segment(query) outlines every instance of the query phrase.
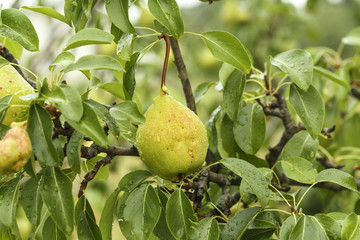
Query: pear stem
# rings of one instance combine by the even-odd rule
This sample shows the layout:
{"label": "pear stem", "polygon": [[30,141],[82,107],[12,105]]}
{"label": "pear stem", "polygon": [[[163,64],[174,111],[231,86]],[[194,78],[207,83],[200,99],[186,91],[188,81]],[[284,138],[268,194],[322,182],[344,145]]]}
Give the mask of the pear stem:
{"label": "pear stem", "polygon": [[170,51],[170,42],[169,35],[167,34],[162,34],[157,38],[161,39],[163,38],[165,40],[166,44],[166,49],[164,62],[163,69],[161,84],[161,91],[165,94],[167,93],[166,86],[165,88],[166,75],[168,63]]}

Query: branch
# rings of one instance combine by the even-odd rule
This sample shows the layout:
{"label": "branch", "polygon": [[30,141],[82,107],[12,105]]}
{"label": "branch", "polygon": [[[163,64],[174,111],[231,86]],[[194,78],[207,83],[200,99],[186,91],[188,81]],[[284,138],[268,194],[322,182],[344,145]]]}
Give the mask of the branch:
{"label": "branch", "polygon": [[172,37],[170,38],[171,48],[173,53],[175,65],[176,65],[183,88],[188,108],[190,109],[197,114],[195,100],[192,91],[191,86],[186,69],[185,63],[184,63],[180,49],[179,45],[177,40]]}
{"label": "branch", "polygon": [[17,65],[12,65],[24,79],[25,80],[35,89],[36,89],[36,82],[33,81],[27,78],[26,77],[19,66],[18,65],[17,67],[18,63],[16,59],[8,49],[2,45],[0,47],[0,55],[11,63],[13,63]]}
{"label": "branch", "polygon": [[93,144],[89,147],[81,146],[81,157],[88,159],[90,159],[96,156],[100,153],[105,153],[109,155],[114,157],[115,156],[139,156],[139,154],[136,147],[135,146],[129,147],[109,146],[104,147],[96,145],[97,144]]}
{"label": "branch", "polygon": [[359,100],[360,100],[360,91],[355,88],[352,88],[351,91],[352,96]]}

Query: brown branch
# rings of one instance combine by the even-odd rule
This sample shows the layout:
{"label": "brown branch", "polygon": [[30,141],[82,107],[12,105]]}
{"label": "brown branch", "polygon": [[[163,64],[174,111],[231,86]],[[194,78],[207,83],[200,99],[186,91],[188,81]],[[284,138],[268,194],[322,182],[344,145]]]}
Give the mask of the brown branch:
{"label": "brown branch", "polygon": [[36,82],[35,82],[30,79],[26,78],[26,77],[19,66],[16,66],[18,65],[18,61],[16,59],[12,54],[6,47],[2,46],[0,46],[0,55],[11,63],[17,64],[16,65],[12,65],[24,79],[25,80],[35,89],[36,89]]}
{"label": "brown branch", "polygon": [[81,157],[88,159],[90,159],[96,156],[100,153],[105,153],[112,156],[139,156],[139,154],[136,147],[135,146],[129,147],[109,146],[104,147],[96,145],[97,144],[93,144],[89,147],[82,146],[81,149]]}
{"label": "brown branch", "polygon": [[174,61],[177,68],[182,85],[186,100],[188,108],[190,109],[197,114],[195,100],[192,91],[191,86],[186,69],[185,63],[184,63],[180,49],[179,45],[177,40],[172,37],[170,39],[171,47],[174,57]]}
{"label": "brown branch", "polygon": [[98,161],[95,165],[92,170],[91,170],[85,175],[83,180],[80,185],[80,188],[78,194],[78,198],[80,198],[83,194],[86,189],[89,182],[94,178],[101,167],[106,165],[110,163],[113,158],[112,156],[108,155],[107,156]]}
{"label": "brown branch", "polygon": [[358,99],[359,101],[360,99],[360,91],[355,88],[352,88],[351,91],[352,96]]}

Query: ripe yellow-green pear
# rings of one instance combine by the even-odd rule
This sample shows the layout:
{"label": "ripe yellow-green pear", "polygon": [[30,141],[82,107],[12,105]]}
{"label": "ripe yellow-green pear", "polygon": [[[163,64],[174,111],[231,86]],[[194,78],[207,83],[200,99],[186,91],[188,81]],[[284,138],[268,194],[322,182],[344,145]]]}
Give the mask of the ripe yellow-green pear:
{"label": "ripe yellow-green pear", "polygon": [[2,123],[8,126],[13,122],[23,121],[27,119],[28,107],[31,101],[24,101],[18,97],[26,95],[33,93],[34,90],[11,65],[6,65],[0,68],[0,98],[4,97],[8,95],[14,95],[10,103],[10,108],[8,108],[4,119]]}
{"label": "ripe yellow-green pear", "polygon": [[156,174],[162,178],[168,180],[177,180],[191,173],[202,166],[206,157],[208,145],[207,132],[205,127],[197,115],[192,111],[177,101],[172,97],[162,92],[159,96],[154,99],[153,103],[145,113],[145,123],[139,126],[136,137],[136,143],[140,157],[147,166]]}
{"label": "ripe yellow-green pear", "polygon": [[26,127],[26,122],[13,122],[10,129],[2,140],[0,140],[0,173],[4,174],[8,174],[19,171],[27,162],[32,154],[32,148],[30,139],[25,129]]}

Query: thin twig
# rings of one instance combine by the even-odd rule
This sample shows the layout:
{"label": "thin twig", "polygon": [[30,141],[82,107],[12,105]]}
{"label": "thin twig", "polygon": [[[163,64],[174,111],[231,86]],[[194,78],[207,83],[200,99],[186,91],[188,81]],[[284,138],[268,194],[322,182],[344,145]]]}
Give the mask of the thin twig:
{"label": "thin twig", "polygon": [[162,77],[161,84],[161,89],[163,93],[166,93],[165,85],[166,79],[166,74],[167,70],[168,62],[170,51],[170,44],[169,35],[167,34],[162,34],[158,37],[159,39],[163,38],[165,40],[166,44],[166,51],[164,61]]}

